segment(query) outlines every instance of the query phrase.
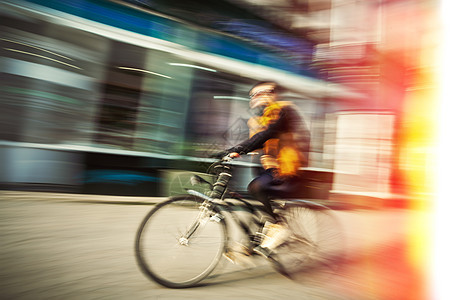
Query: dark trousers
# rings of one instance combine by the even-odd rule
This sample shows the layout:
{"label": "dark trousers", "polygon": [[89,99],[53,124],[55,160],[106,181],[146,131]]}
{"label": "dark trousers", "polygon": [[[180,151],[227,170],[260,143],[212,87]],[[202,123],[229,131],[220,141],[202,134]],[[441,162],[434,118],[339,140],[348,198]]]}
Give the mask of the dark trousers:
{"label": "dark trousers", "polygon": [[283,178],[275,176],[277,170],[269,169],[263,172],[257,177],[251,181],[248,187],[248,191],[255,199],[260,201],[264,206],[265,211],[273,218],[275,222],[279,221],[279,217],[274,213],[271,204],[271,199],[288,198],[293,198],[298,196],[302,188],[302,175]]}

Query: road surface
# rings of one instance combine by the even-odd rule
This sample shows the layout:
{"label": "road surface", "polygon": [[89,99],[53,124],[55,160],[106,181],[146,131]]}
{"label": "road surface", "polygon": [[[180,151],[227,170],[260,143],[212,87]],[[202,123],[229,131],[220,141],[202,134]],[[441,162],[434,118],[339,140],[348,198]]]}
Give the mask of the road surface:
{"label": "road surface", "polygon": [[346,245],[349,255],[346,262],[335,276],[323,280],[311,274],[297,283],[278,274],[261,258],[256,259],[247,267],[227,264],[221,269],[217,269],[218,276],[201,287],[179,290],[162,287],[144,276],[136,264],[133,247],[136,230],[142,218],[151,208],[151,203],[138,203],[131,198],[107,197],[98,198],[88,195],[75,195],[0,191],[0,299],[202,299],[302,299],[353,300],[412,299],[413,293],[421,293],[416,287],[422,284],[421,277],[408,264],[407,229],[411,216],[426,217],[424,213],[405,210],[372,210],[336,211],[346,235]]}

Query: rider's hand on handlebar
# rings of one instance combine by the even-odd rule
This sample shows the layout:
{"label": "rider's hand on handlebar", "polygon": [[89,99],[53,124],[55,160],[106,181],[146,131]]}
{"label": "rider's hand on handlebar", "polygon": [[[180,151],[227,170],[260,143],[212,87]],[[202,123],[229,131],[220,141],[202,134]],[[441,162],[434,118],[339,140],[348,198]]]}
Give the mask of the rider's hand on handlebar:
{"label": "rider's hand on handlebar", "polygon": [[231,158],[236,158],[240,157],[240,154],[236,152],[232,152],[227,155],[227,156]]}
{"label": "rider's hand on handlebar", "polygon": [[239,156],[241,155],[235,152],[232,152],[226,155],[222,158],[222,161],[228,162],[235,158],[241,157]]}

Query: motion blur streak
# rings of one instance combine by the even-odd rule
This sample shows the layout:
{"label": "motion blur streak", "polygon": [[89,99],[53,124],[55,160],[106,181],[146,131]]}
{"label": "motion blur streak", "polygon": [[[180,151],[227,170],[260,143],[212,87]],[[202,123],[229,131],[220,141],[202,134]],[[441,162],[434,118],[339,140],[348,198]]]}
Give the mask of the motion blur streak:
{"label": "motion blur streak", "polygon": [[78,67],[67,63],[62,62],[58,60],[54,59],[41,55],[24,51],[22,51],[15,49],[7,48],[3,48],[6,50],[20,53],[34,56],[45,59],[53,61],[70,67],[78,69],[82,69]]}
{"label": "motion blur streak", "polygon": [[432,267],[432,279],[433,295],[432,299],[442,300],[455,299],[455,291],[453,285],[453,277],[452,273],[455,267],[454,260],[455,247],[453,241],[454,216],[453,177],[451,173],[454,169],[453,154],[455,152],[453,135],[454,121],[453,112],[455,108],[454,102],[453,79],[454,62],[453,55],[455,48],[453,42],[453,31],[455,28],[455,23],[453,17],[453,1],[447,0],[441,1],[441,19],[443,27],[443,33],[442,37],[443,41],[442,54],[439,58],[440,75],[441,88],[440,102],[439,112],[437,162],[436,186],[437,197],[435,207],[435,218],[433,238]]}
{"label": "motion blur streak", "polygon": [[119,69],[128,70],[134,71],[141,72],[158,76],[171,79],[172,77],[161,74],[154,72],[149,71],[141,69],[128,67],[118,67]]}
{"label": "motion blur streak", "polygon": [[32,45],[18,41],[11,40],[2,38],[0,38],[0,40],[1,40],[17,44],[22,45],[39,50],[45,52],[49,53],[53,55],[61,57],[68,60],[73,60],[73,59],[59,54],[52,51],[50,51],[40,47],[36,47]]}

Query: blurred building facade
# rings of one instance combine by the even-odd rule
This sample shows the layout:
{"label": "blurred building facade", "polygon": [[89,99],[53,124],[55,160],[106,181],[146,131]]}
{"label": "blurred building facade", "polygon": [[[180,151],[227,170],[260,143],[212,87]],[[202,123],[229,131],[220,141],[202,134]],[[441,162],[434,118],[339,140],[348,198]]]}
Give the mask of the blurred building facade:
{"label": "blurred building facade", "polygon": [[[329,182],[332,192],[377,193],[403,192],[403,169],[414,167],[400,159],[406,142],[400,139],[409,126],[405,124],[409,94],[420,83],[409,80],[426,71],[418,59],[435,44],[429,38],[433,1],[281,0],[183,1],[179,2],[126,0],[45,1],[2,1],[0,52],[2,101],[0,139],[1,181],[4,186],[33,186],[93,193],[162,195],[168,169],[201,169],[208,153],[233,145],[247,136],[246,121],[249,117],[247,92],[255,81],[272,78],[287,87],[285,97],[297,103],[312,133],[312,145],[309,171]],[[414,25],[417,19],[425,19],[427,23]],[[413,26],[402,26],[403,19]]]}

